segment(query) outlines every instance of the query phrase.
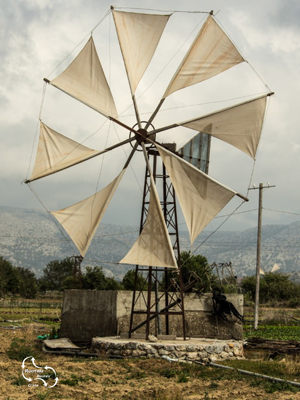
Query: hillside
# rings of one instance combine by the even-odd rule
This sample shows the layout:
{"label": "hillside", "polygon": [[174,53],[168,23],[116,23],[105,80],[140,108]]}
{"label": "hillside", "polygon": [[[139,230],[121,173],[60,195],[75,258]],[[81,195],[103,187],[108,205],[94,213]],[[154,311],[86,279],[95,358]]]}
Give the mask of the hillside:
{"label": "hillside", "polygon": [[[40,211],[0,206],[0,222],[1,236],[0,255],[9,260],[15,265],[31,269],[39,277],[49,261],[59,259],[78,254],[78,253],[66,234],[64,235],[46,212]],[[256,228],[243,231],[218,231],[207,239],[211,232],[203,231],[195,242],[193,248],[196,254],[200,253],[208,259],[209,263],[232,262],[236,276],[251,275],[255,273],[257,232]],[[121,278],[130,266],[115,264],[124,256],[136,239],[138,232],[138,228],[133,226],[122,226],[101,224],[84,260],[84,265],[101,265],[116,276]],[[295,222],[289,225],[267,225],[262,227],[262,239],[261,266],[266,271],[270,271],[275,262],[281,267],[282,272],[298,271],[300,267],[300,222]],[[190,249],[188,232],[180,232],[180,239],[181,251]]]}

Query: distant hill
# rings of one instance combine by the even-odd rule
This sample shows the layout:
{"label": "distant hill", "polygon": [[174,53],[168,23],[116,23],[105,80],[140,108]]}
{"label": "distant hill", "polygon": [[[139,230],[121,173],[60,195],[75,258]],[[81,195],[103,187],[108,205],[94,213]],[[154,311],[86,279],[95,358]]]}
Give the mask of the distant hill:
{"label": "distant hill", "polygon": [[[74,246],[65,233],[65,237],[58,227],[46,212],[34,210],[0,206],[0,227],[1,231],[0,254],[15,265],[31,269],[39,277],[48,263],[53,260],[60,260],[66,257],[78,254]],[[255,274],[256,259],[257,228],[242,231],[219,231],[210,236],[211,232],[207,231],[202,232],[194,243],[195,254],[202,254],[207,258],[209,263],[218,263],[231,261],[236,275],[241,276]],[[127,252],[138,236],[138,227],[101,224],[93,241],[86,255],[83,265],[102,265],[106,270],[108,275],[110,270],[115,276],[121,278],[131,266],[116,264]],[[300,269],[300,222],[295,222],[289,225],[267,225],[262,227],[261,267],[266,271],[270,271],[275,262],[280,266],[282,272],[297,273]],[[188,232],[180,232],[180,243],[181,251],[190,249]]]}

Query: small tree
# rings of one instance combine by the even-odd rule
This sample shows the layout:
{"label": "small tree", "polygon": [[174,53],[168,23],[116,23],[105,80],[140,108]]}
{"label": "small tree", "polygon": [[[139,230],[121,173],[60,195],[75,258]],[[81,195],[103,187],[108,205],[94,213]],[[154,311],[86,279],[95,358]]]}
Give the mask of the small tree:
{"label": "small tree", "polygon": [[108,290],[118,290],[122,289],[122,286],[113,278],[107,278],[104,273],[102,267],[96,266],[95,267],[87,266],[86,269],[85,273],[82,274],[82,289]]}
{"label": "small tree", "polygon": [[0,290],[3,294],[10,293],[15,294],[19,292],[20,280],[20,278],[16,267],[13,266],[11,262],[8,261],[1,256],[0,257]]}
{"label": "small tree", "polygon": [[19,277],[20,284],[19,285],[19,293],[22,297],[27,298],[35,298],[37,294],[38,290],[36,277],[34,273],[28,269],[26,267],[26,269],[22,267],[18,267],[17,269]]}
{"label": "small tree", "polygon": [[[135,275],[135,271],[136,270],[132,269],[128,271],[127,272],[123,278],[122,283],[123,286],[125,290],[134,290]],[[138,273],[137,280],[137,285],[136,289],[139,290],[147,290],[147,287],[146,280],[141,273]]]}
{"label": "small tree", "polygon": [[[180,253],[182,281],[184,287],[193,281],[196,281],[194,286],[190,287],[187,291],[190,292],[194,290],[201,292],[207,292],[211,291],[212,287],[216,281],[216,276],[212,273],[212,269],[209,265],[207,260],[205,256],[199,255],[192,255],[191,252],[184,252]],[[177,285],[179,286],[179,277],[173,269],[168,272],[168,279],[174,279]],[[164,286],[165,278],[163,278],[163,282],[162,286]]]}
{"label": "small tree", "polygon": [[105,290],[106,288],[106,278],[104,273],[102,267],[94,266],[96,267],[87,266],[85,272],[82,276],[82,289],[92,289]]}
{"label": "small tree", "polygon": [[74,264],[73,257],[68,257],[60,261],[58,260],[50,261],[46,267],[43,271],[43,275],[39,280],[39,286],[41,290],[63,290],[63,281],[68,277],[73,276]]}
{"label": "small tree", "polygon": [[[278,273],[274,273],[268,272],[260,280],[260,303],[266,303],[275,301],[277,302],[296,301],[300,301],[300,285],[296,283],[292,282],[287,274]],[[255,300],[256,280],[255,276],[251,276],[243,279],[242,283],[242,287],[246,293],[250,296],[251,300]]]}

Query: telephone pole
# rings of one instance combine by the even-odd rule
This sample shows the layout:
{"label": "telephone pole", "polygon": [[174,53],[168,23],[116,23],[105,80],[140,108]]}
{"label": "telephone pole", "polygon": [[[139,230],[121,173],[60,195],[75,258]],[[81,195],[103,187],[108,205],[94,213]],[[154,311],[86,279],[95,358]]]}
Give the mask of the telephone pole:
{"label": "telephone pole", "polygon": [[259,300],[260,277],[261,268],[260,264],[261,250],[261,228],[262,224],[263,194],[263,189],[274,187],[276,186],[274,185],[271,186],[268,182],[267,186],[263,186],[263,183],[260,183],[258,188],[253,185],[253,188],[249,188],[249,190],[253,190],[258,189],[259,191],[259,198],[258,217],[258,221],[257,242],[257,246],[256,269],[256,280],[255,301],[254,324],[255,331],[258,327]]}

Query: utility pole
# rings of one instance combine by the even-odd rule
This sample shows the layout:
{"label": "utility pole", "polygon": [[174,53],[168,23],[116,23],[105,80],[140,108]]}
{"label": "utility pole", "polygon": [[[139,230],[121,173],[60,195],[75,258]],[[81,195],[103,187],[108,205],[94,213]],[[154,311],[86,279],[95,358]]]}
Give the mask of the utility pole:
{"label": "utility pole", "polygon": [[270,186],[268,182],[267,186],[263,186],[263,183],[260,183],[258,188],[256,188],[253,184],[253,188],[249,188],[249,190],[253,190],[258,189],[259,191],[259,198],[258,217],[258,221],[257,242],[257,246],[256,269],[256,280],[255,301],[254,324],[255,331],[258,327],[259,302],[260,275],[261,269],[260,263],[261,251],[261,228],[262,224],[263,194],[263,189],[269,188],[271,187],[275,187],[275,185]]}

